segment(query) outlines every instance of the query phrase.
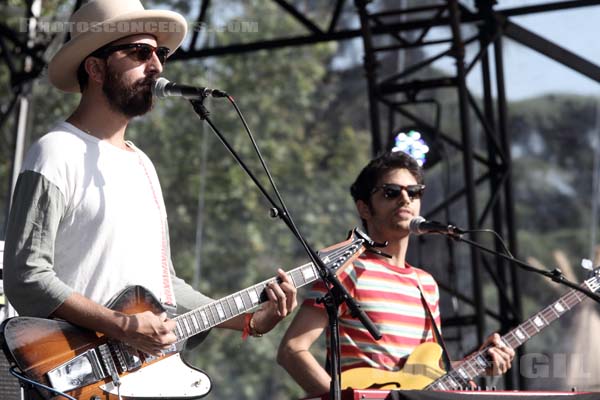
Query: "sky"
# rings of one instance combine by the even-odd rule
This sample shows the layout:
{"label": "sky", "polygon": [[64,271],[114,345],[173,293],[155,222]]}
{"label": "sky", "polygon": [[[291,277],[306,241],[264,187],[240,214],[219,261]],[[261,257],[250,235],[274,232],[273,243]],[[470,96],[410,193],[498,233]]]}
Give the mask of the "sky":
{"label": "sky", "polygon": [[[600,83],[592,80],[534,51],[507,38],[504,48],[506,89],[509,100],[518,100],[539,95],[559,92],[600,96]],[[518,17],[511,17],[512,21],[600,66],[600,6],[590,6],[567,10],[532,14]],[[500,2],[501,8],[507,8],[538,3],[530,1],[504,1]],[[474,71],[471,80],[480,79],[479,71]],[[481,85],[471,85],[476,87]]]}
{"label": "sky", "polygon": [[[566,93],[600,96],[600,83],[592,80],[564,66],[529,48],[509,39],[505,36],[503,41],[504,45],[504,53],[505,83],[508,100],[519,100],[551,93]],[[600,62],[600,6],[589,6],[557,11],[543,12],[516,17],[511,17],[511,21],[599,66]],[[352,41],[352,45],[346,48],[346,52],[338,56],[334,61],[333,67],[345,68],[349,65],[362,64],[364,52],[362,39],[358,38]],[[510,0],[499,0],[496,10],[532,5],[553,3],[551,1]],[[477,95],[481,95],[481,75],[478,64],[468,75],[468,83],[471,90]],[[432,65],[446,71],[449,76],[456,73],[454,59],[445,57]],[[433,28],[428,36],[430,40],[450,37],[449,28]],[[447,49],[447,44],[432,46],[422,48],[431,55],[436,54]],[[473,58],[478,50],[477,42],[467,48],[467,63]],[[469,29],[463,29],[463,39],[469,35]],[[467,0],[462,4],[469,5]]]}

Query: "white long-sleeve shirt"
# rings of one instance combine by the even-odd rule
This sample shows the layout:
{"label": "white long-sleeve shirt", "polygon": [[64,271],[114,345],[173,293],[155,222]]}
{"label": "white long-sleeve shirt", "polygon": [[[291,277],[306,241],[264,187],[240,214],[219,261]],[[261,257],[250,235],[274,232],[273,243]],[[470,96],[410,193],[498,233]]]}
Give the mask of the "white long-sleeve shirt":
{"label": "white long-sleeve shirt", "polygon": [[176,277],[171,263],[166,212],[157,174],[149,158],[129,141],[130,151],[121,149],[84,132],[64,121],[35,143],[27,154],[15,192],[7,233],[4,267],[5,290],[9,299],[21,315],[49,316],[74,290],[102,305],[127,286],[140,285],[145,287],[164,303],[174,303],[174,297],[184,309],[191,309],[210,300]]}

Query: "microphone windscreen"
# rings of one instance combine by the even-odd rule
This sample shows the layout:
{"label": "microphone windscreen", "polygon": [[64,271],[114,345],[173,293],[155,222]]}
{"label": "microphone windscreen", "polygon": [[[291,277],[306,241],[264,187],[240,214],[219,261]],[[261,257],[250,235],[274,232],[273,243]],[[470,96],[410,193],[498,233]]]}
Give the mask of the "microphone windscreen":
{"label": "microphone windscreen", "polygon": [[152,87],[152,94],[157,97],[159,98],[163,98],[167,97],[167,95],[165,91],[166,87],[170,82],[170,81],[165,78],[161,77],[157,79]]}
{"label": "microphone windscreen", "polygon": [[410,221],[409,226],[409,232],[412,234],[416,235],[420,235],[424,233],[424,232],[420,230],[419,226],[421,223],[426,221],[426,219],[421,216],[417,216]]}

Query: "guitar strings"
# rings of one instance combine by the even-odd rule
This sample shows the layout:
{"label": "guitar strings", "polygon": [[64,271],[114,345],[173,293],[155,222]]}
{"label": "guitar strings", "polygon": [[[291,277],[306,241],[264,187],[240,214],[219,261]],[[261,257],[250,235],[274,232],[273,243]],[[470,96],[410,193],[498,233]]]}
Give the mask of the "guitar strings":
{"label": "guitar strings", "polygon": [[[182,335],[177,334],[178,338],[177,343],[181,342],[187,338],[203,331],[209,329],[226,320],[218,321],[210,307],[215,303],[210,303],[193,310],[189,311],[172,319],[178,324],[177,329],[182,331]],[[343,255],[356,246],[361,247],[363,240],[361,239],[336,249],[330,251],[326,256],[336,259]],[[254,285],[244,291],[261,288],[261,294],[268,283],[279,281],[279,278],[271,278]],[[203,319],[198,317],[198,313],[204,311],[208,311],[214,322],[207,320],[208,324],[204,323]],[[294,281],[292,274],[297,272],[301,268],[311,264],[314,269],[314,263],[308,263],[287,273],[291,278],[293,283]],[[229,295],[220,300],[216,300],[216,302],[221,302],[225,301],[232,314],[235,314],[231,308],[228,300],[234,295]],[[207,325],[201,330],[196,329],[197,324],[192,323],[194,318],[198,324],[201,320],[203,325]],[[179,327],[179,323],[185,320],[188,322],[189,328],[184,325],[185,330]],[[245,311],[254,309],[258,304],[245,309]],[[356,249],[351,256],[353,256],[359,251]],[[192,334],[187,334],[189,330]],[[298,287],[294,282],[295,287]]]}

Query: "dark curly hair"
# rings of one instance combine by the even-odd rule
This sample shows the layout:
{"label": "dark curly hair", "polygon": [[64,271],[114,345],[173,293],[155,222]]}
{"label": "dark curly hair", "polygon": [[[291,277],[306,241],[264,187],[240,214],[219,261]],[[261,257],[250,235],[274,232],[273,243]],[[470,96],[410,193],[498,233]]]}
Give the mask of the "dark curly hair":
{"label": "dark curly hair", "polygon": [[[365,202],[372,211],[373,211],[370,199],[373,189],[379,181],[381,177],[390,171],[397,169],[404,169],[408,170],[419,184],[424,184],[423,170],[416,160],[406,153],[399,151],[394,152],[388,151],[371,160],[362,170],[350,188],[350,192],[355,202],[361,200]],[[366,220],[362,219],[363,228],[368,232]]]}
{"label": "dark curly hair", "polygon": [[355,202],[359,200],[362,200],[368,203],[373,189],[381,177],[389,171],[397,169],[407,169],[414,177],[419,185],[424,182],[423,172],[416,160],[406,153],[399,151],[394,152],[388,151],[370,161],[368,165],[364,167],[350,188],[350,192]]}

